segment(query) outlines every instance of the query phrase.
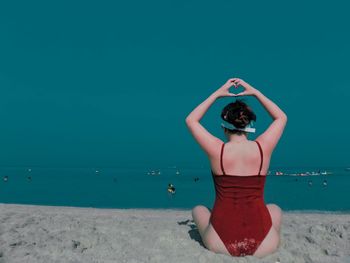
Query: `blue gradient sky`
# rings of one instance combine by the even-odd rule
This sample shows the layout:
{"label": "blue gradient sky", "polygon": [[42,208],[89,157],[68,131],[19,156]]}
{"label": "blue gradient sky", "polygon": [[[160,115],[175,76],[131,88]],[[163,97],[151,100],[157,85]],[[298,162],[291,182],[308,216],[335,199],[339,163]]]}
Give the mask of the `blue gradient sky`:
{"label": "blue gradient sky", "polygon": [[[277,103],[287,114],[289,118],[286,129],[272,157],[271,166],[349,166],[350,126],[348,122],[350,90],[349,70],[350,48],[348,5],[345,1],[289,1],[161,1],[9,1],[0,3],[0,121],[0,166],[127,166],[152,167],[173,165],[210,167],[206,157],[187,129],[184,119],[194,108],[231,77],[242,78]],[[233,98],[224,98],[216,102],[201,121],[209,131],[224,139],[220,124],[220,110]],[[272,119],[254,98],[246,98],[257,114],[257,134],[267,128]]]}

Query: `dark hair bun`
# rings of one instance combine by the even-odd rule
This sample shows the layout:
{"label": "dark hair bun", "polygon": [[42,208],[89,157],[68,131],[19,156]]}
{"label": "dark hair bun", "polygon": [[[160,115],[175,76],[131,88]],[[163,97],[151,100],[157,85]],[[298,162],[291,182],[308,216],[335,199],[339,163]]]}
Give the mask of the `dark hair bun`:
{"label": "dark hair bun", "polygon": [[222,109],[221,117],[226,121],[232,124],[237,128],[245,128],[252,120],[256,121],[256,116],[246,103],[241,100],[237,99],[236,101],[225,106],[223,110]]}

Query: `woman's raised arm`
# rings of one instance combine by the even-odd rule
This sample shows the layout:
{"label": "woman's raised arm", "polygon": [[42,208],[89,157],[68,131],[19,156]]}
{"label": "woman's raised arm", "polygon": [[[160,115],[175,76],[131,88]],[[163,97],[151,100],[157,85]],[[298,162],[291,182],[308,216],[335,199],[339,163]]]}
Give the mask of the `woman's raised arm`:
{"label": "woman's raised arm", "polygon": [[285,126],[287,122],[287,115],[272,101],[264,95],[258,90],[251,86],[251,85],[240,79],[236,79],[234,82],[234,86],[237,87],[240,85],[245,89],[243,92],[237,94],[237,96],[247,95],[251,95],[256,97],[264,107],[272,118],[274,120],[264,133],[259,136],[256,140],[260,142],[264,146],[263,148],[267,151],[272,152],[279,140],[284,130]]}
{"label": "woman's raised arm", "polygon": [[213,93],[206,99],[195,108],[185,119],[187,127],[201,147],[209,156],[213,156],[217,155],[217,151],[221,149],[219,148],[223,142],[218,138],[213,135],[209,132],[201,125],[200,121],[209,108],[218,98],[228,96],[232,96],[236,95],[229,92],[229,88],[232,86],[235,79],[231,78],[221,87]]}

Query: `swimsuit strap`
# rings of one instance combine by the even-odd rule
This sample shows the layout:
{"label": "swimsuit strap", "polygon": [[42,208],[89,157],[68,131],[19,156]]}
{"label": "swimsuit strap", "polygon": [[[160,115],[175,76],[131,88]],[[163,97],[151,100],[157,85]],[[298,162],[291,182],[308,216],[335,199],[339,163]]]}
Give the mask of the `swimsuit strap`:
{"label": "swimsuit strap", "polygon": [[222,159],[223,155],[223,152],[225,144],[224,142],[222,145],[220,159],[221,168],[224,176],[225,174],[225,173],[223,165],[223,159],[222,161],[223,157]]}
{"label": "swimsuit strap", "polygon": [[263,160],[263,154],[262,149],[258,141],[255,141],[257,144],[259,148],[261,158],[261,162],[259,170],[259,174],[258,174],[259,176],[262,168]]}
{"label": "swimsuit strap", "polygon": [[[258,145],[261,159],[261,161],[258,175],[260,175],[261,169],[262,169],[263,159],[263,152],[261,147],[258,141],[255,141],[257,144]],[[223,165],[223,154],[225,143],[222,144],[220,159],[221,168],[222,170],[224,176],[225,174],[225,173]]]}

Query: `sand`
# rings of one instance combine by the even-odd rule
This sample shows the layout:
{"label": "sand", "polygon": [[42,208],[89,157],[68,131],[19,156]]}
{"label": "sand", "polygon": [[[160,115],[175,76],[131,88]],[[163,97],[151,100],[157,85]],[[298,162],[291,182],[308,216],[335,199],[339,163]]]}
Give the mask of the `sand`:
{"label": "sand", "polygon": [[181,263],[192,262],[263,262],[299,263],[306,262],[329,263],[350,263],[350,214],[299,213],[295,212],[285,212],[281,228],[281,244],[277,252],[261,259],[250,256],[238,258],[212,252],[203,247],[192,219],[190,210],[113,209],[106,209],[0,204],[0,263],[7,262],[36,262],[63,262],[67,263],[80,262],[126,262],[130,263],[143,262],[177,262]]}

